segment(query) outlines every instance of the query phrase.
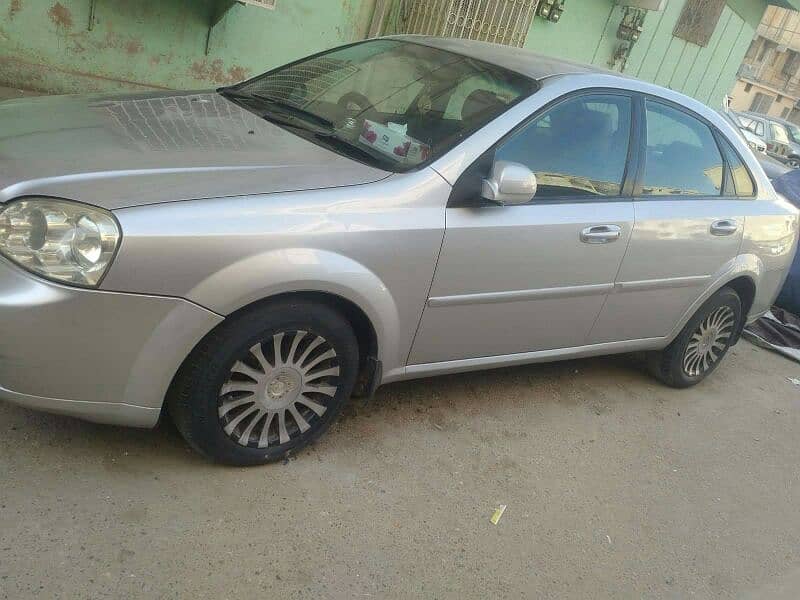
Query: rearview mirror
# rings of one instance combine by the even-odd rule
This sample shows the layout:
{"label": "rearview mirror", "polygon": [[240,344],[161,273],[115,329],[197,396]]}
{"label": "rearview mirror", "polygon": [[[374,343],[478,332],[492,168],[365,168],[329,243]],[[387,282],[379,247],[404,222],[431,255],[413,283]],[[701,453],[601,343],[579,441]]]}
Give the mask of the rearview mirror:
{"label": "rearview mirror", "polygon": [[513,205],[526,204],[535,196],[537,189],[537,182],[535,174],[527,167],[518,163],[503,161],[495,161],[490,177],[483,180],[482,189],[482,197],[499,205]]}

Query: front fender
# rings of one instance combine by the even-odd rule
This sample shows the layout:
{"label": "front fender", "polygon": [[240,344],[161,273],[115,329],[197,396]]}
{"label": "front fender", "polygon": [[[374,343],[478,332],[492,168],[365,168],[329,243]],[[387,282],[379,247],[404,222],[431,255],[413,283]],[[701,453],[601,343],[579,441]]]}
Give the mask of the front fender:
{"label": "front fender", "polygon": [[328,293],[344,298],[361,308],[373,324],[377,338],[380,361],[393,366],[402,362],[396,342],[400,336],[400,317],[397,305],[385,283],[370,269],[350,258],[334,252],[313,248],[294,247],[274,250],[248,257],[233,263],[203,279],[188,293],[187,298],[222,315],[228,315],[255,302],[285,293],[308,291]]}

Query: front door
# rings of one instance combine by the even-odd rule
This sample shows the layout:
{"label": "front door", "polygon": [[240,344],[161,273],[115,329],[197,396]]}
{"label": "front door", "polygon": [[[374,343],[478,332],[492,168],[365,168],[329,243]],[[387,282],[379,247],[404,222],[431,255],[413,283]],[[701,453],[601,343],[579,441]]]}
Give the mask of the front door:
{"label": "front door", "polygon": [[[496,147],[492,159],[522,163],[536,173],[539,187],[535,197],[527,205],[499,206],[474,202],[447,207],[445,237],[431,292],[408,362],[416,364],[580,346],[584,344],[613,284],[632,230],[634,213],[625,176],[631,133],[632,98],[623,94],[586,94],[569,97],[528,122]],[[468,171],[454,189],[454,199],[462,181],[472,181],[474,199],[480,196],[480,179]]]}
{"label": "front door", "polygon": [[753,185],[752,180],[734,150],[720,137],[718,142],[708,125],[687,112],[660,102],[646,100],[646,156],[641,187],[635,200],[636,221],[629,248],[618,275],[616,284],[590,337],[592,343],[661,337],[669,334],[684,314],[712,283],[728,269],[739,251],[746,215],[752,205]]}

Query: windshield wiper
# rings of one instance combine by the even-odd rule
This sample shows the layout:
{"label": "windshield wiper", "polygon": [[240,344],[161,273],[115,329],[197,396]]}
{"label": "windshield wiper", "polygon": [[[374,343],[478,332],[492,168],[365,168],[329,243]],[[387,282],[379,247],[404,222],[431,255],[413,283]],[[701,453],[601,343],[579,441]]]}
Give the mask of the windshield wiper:
{"label": "windshield wiper", "polygon": [[256,101],[266,104],[280,112],[295,118],[307,121],[311,121],[323,127],[328,130],[333,130],[335,126],[333,122],[326,118],[311,112],[302,109],[280,99],[270,96],[253,92],[244,92],[234,88],[224,87],[216,90],[221,94],[227,97],[242,100]]}
{"label": "windshield wiper", "polygon": [[252,97],[267,103],[271,106],[275,107],[280,111],[291,115],[298,118],[313,121],[327,129],[333,130],[335,126],[332,121],[324,117],[295,106],[285,101],[266,95],[255,93],[251,93]]}
{"label": "windshield wiper", "polygon": [[[374,166],[376,162],[380,165],[394,164],[391,160],[383,154],[377,151],[371,151],[348,141],[331,134],[321,133],[314,133],[314,137],[322,144],[333,150],[337,151],[353,159]],[[383,169],[383,166],[378,167]]]}
{"label": "windshield wiper", "polygon": [[288,113],[276,112],[272,112],[261,115],[264,119],[276,124],[307,132],[315,136],[324,137],[330,137],[334,135],[335,131],[333,127],[319,127],[309,124],[308,120],[302,118]]}
{"label": "windshield wiper", "polygon": [[[221,88],[217,90],[220,94],[236,99],[266,103],[277,109],[261,116],[267,120],[309,134],[321,144],[361,162],[373,165],[377,163],[384,166],[391,161],[385,156],[377,151],[373,152],[338,137],[333,122],[323,117],[298,108],[281,100],[268,96],[256,93],[243,92],[233,88]],[[311,121],[316,122],[317,126],[309,126]]]}

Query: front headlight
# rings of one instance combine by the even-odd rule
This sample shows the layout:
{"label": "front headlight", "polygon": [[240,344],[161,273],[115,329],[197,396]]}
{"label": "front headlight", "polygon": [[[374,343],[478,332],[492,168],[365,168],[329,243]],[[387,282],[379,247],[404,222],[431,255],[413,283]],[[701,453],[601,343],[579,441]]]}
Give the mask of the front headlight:
{"label": "front headlight", "polygon": [[751,150],[758,151],[758,146],[755,142],[749,141],[748,140],[748,144],[751,149]]}
{"label": "front headlight", "polygon": [[114,217],[108,211],[74,202],[45,198],[27,198],[0,205],[0,254],[27,269],[44,277],[65,283],[87,287],[96,287],[111,263],[120,239],[120,230]]}

